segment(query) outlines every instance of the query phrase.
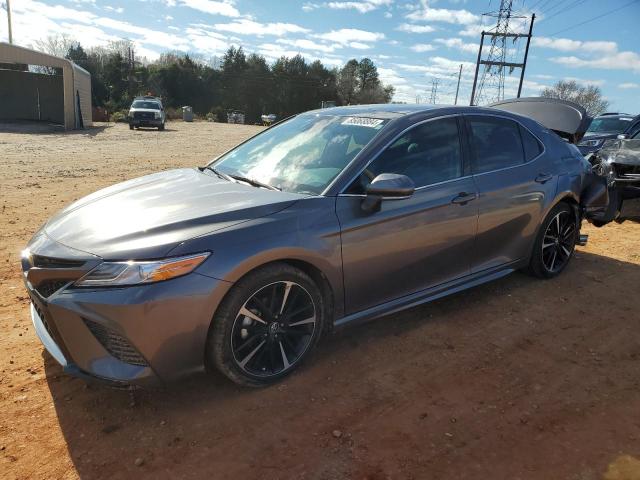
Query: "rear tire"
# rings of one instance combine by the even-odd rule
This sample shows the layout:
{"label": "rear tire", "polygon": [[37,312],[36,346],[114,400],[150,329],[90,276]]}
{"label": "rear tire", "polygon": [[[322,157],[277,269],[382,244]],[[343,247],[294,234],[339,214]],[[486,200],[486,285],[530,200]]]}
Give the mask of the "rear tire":
{"label": "rear tire", "polygon": [[134,130],[134,126],[130,124],[129,127],[130,130]]}
{"label": "rear tire", "polygon": [[213,366],[238,385],[258,387],[275,383],[295,370],[307,358],[318,342],[324,329],[327,316],[325,301],[317,285],[306,273],[285,263],[274,263],[250,273],[236,283],[221,303],[214,315],[208,337],[205,357],[208,366]]}
{"label": "rear tire", "polygon": [[542,224],[535,242],[528,270],[530,274],[540,278],[553,278],[560,274],[568,264],[573,255],[579,234],[579,227],[578,220],[571,206],[563,202],[555,206],[549,213]]}

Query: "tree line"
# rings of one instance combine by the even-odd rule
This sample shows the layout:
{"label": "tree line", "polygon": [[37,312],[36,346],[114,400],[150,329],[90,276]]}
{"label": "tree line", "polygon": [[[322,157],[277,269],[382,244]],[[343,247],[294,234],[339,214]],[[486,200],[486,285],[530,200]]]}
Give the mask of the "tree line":
{"label": "tree line", "polygon": [[255,53],[247,54],[242,47],[231,46],[218,61],[208,62],[198,56],[179,53],[163,53],[156,61],[148,62],[135,56],[132,43],[127,40],[113,42],[105,47],[85,49],[80,43],[71,40],[50,38],[35,45],[39,49],[68,58],[91,73],[93,105],[114,112],[127,109],[135,96],[151,93],[161,97],[166,109],[177,109],[186,105],[192,106],[195,113],[202,116],[209,115],[220,121],[226,121],[226,112],[230,110],[244,111],[246,123],[259,123],[261,114],[275,114],[279,118],[320,107],[324,101],[340,105],[390,102],[394,93],[394,87],[382,84],[374,61],[368,58],[352,59],[340,68],[329,68],[318,60],[309,62],[299,54],[293,57],[282,57],[270,64],[264,56]]}

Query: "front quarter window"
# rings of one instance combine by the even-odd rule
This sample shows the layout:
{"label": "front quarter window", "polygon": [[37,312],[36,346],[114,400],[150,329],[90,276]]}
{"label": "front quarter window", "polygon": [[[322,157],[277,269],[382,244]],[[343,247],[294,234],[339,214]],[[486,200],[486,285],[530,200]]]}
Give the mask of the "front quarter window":
{"label": "front quarter window", "polygon": [[308,114],[295,117],[260,134],[234,149],[213,163],[215,170],[227,175],[243,177],[290,192],[315,195],[321,193],[329,184],[373,138],[385,126],[386,120],[373,118],[334,116],[314,114]]}

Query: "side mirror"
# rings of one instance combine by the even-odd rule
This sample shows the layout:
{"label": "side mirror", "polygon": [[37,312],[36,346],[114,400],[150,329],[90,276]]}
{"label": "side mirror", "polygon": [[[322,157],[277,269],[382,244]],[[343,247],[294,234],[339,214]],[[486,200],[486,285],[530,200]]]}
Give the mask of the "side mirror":
{"label": "side mirror", "polygon": [[617,139],[622,140],[627,139],[629,138],[627,134],[619,134],[618,136],[617,134]]}
{"label": "side mirror", "polygon": [[372,213],[379,211],[383,199],[390,200],[398,200],[405,199],[413,195],[415,188],[413,181],[405,175],[388,173],[382,173],[376,177],[366,188],[366,195],[361,205],[363,210],[367,212]]}

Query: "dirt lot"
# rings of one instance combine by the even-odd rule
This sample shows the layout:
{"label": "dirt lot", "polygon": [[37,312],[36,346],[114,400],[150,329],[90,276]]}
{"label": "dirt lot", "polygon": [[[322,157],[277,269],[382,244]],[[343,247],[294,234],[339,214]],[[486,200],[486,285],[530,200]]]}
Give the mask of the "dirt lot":
{"label": "dirt lot", "polygon": [[521,274],[338,334],[326,340],[308,364],[287,381],[266,390],[242,390],[220,377],[198,376],[160,390],[129,392],[87,385],[66,375],[43,350],[30,325],[27,297],[20,282],[19,253],[33,232],[56,210],[89,192],[125,179],[168,168],[200,164],[256,131],[259,127],[196,123],[171,123],[166,132],[130,131],[124,125],[104,125],[83,133],[24,134],[6,129],[0,135],[0,370],[0,478],[92,478],[385,479],[640,479],[640,225],[628,224],[584,229],[591,236],[589,246],[580,249],[566,273],[554,281],[538,281]]}

